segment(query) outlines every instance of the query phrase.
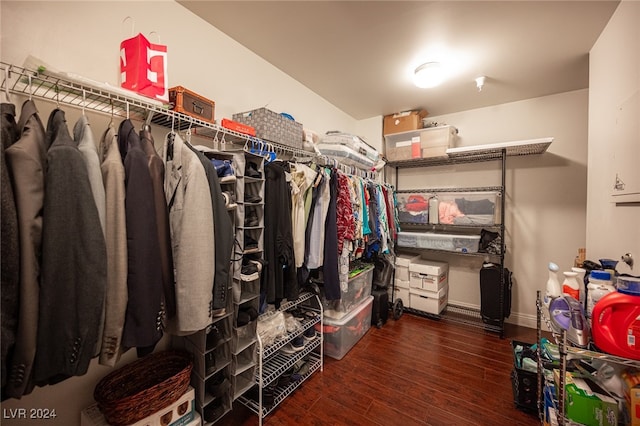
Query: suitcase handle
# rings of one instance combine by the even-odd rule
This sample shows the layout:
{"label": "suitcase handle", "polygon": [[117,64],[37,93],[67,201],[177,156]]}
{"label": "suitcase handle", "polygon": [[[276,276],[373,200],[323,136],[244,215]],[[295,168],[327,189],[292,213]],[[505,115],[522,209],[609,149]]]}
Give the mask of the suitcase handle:
{"label": "suitcase handle", "polygon": [[194,101],[193,103],[192,101],[192,108],[194,113],[202,115],[204,111],[204,109],[203,107],[199,105]]}

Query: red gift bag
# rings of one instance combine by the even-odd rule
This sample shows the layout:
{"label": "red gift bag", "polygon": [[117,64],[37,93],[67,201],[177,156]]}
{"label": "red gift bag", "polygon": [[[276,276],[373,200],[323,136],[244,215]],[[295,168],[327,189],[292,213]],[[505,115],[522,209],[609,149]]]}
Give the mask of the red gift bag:
{"label": "red gift bag", "polygon": [[167,65],[167,47],[163,45],[151,43],[143,34],[139,34],[134,37],[123,41],[120,46],[120,57],[121,87],[131,90],[148,97],[168,103],[169,99],[168,90]]}

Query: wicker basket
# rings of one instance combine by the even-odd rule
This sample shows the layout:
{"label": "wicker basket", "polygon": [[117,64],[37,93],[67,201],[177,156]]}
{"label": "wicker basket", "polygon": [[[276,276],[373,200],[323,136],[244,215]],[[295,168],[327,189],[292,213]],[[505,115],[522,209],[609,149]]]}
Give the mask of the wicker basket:
{"label": "wicker basket", "polygon": [[119,426],[130,425],[170,405],[177,400],[186,392],[189,385],[191,371],[193,366],[190,354],[186,352],[170,350],[155,353],[135,361],[105,376],[97,385],[94,391],[94,398],[109,425]]}

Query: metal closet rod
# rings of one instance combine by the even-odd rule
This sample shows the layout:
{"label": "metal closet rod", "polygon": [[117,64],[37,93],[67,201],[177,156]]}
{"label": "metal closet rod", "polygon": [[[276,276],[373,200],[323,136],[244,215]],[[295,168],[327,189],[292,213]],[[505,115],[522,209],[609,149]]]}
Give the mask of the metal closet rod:
{"label": "metal closet rod", "polygon": [[115,87],[111,90],[83,82],[83,77],[75,78],[51,72],[41,72],[0,61],[0,73],[2,80],[1,90],[9,97],[9,92],[33,98],[54,102],[59,106],[63,105],[88,110],[107,115],[133,119],[149,123],[154,115],[160,115],[165,117],[164,127],[171,128],[172,123],[186,123],[191,127],[197,128],[199,136],[210,137],[218,142],[244,144],[250,136],[177,112],[169,110],[169,106],[153,100],[147,100],[140,96],[133,94],[129,96],[119,92],[125,90]]}
{"label": "metal closet rod", "polygon": [[[139,120],[149,124],[154,116],[159,114],[166,118],[162,125],[168,128],[182,130],[180,123],[187,124],[189,128],[194,128],[197,136],[210,137],[213,141],[223,145],[228,144],[242,146],[258,143],[272,148],[276,154],[289,155],[296,157],[308,157],[311,153],[301,149],[267,141],[241,133],[168,109],[170,107],[157,101],[148,100],[135,94],[129,96],[118,92],[123,89],[115,87],[111,90],[94,86],[67,76],[52,72],[42,72],[3,62],[0,62],[0,69],[2,77],[2,90],[9,99],[9,92],[43,100],[55,102],[58,106],[63,105],[92,111],[108,115]],[[334,165],[346,172],[348,168],[334,160]],[[362,171],[368,178],[372,172]]]}

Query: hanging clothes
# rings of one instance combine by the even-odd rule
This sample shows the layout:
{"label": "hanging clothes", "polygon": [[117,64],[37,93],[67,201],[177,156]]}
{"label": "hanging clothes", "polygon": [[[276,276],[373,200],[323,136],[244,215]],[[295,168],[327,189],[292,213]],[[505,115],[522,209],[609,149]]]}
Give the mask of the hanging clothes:
{"label": "hanging clothes", "polygon": [[[89,183],[98,214],[103,235],[106,239],[105,220],[105,194],[97,148],[88,118],[83,114],[74,125],[73,136],[78,149],[83,156],[87,168]],[[104,303],[103,310],[94,356],[100,355],[104,322]]]}
{"label": "hanging clothes", "polygon": [[166,318],[174,318],[176,311],[173,259],[171,249],[171,240],[169,220],[169,214],[164,190],[165,170],[164,162],[155,149],[155,145],[150,126],[145,125],[140,132],[140,142],[143,150],[147,157],[149,171],[152,183],[154,208],[156,217],[156,223],[157,229],[155,234],[158,239],[160,262],[164,300],[164,306]]}
{"label": "hanging clothes", "polygon": [[311,225],[309,244],[309,249],[307,265],[308,269],[316,269],[322,266],[324,262],[324,253],[325,231],[327,214],[331,195],[330,192],[330,172],[322,166],[319,171],[322,177],[317,189],[317,198],[314,208],[313,219]]}
{"label": "hanging clothes", "polygon": [[293,245],[291,217],[291,193],[286,179],[284,165],[279,162],[272,162],[265,165],[264,169],[265,173],[264,244],[266,267],[266,289],[261,287],[261,292],[266,292],[266,303],[279,303],[282,299],[295,300],[298,296],[298,292]]}
{"label": "hanging clothes", "polygon": [[337,244],[338,254],[342,254],[346,240],[351,241],[355,239],[355,224],[349,186],[350,186],[348,177],[344,174],[336,171],[337,183],[336,216],[337,224]]}
{"label": "hanging clothes", "polygon": [[291,184],[292,222],[292,228],[293,244],[295,256],[295,267],[301,267],[304,262],[305,250],[305,233],[308,214],[305,213],[305,201],[308,190],[312,185],[315,179],[317,172],[303,164],[290,163],[290,167],[292,179]]}
{"label": "hanging clothes", "polygon": [[100,161],[98,155],[97,148],[88,118],[83,114],[78,120],[74,126],[73,135],[78,148],[82,154],[88,171],[90,185],[94,200],[98,213],[103,234],[105,236],[105,191],[100,166]]}
{"label": "hanging clothes", "polygon": [[125,197],[125,170],[120,155],[116,131],[110,124],[100,141],[99,154],[105,191],[105,218],[107,262],[108,269],[105,299],[105,313],[103,335],[99,359],[100,364],[113,367],[119,359],[123,351],[122,338],[128,298],[127,289],[127,273],[128,269]]}
{"label": "hanging clothes", "polygon": [[168,203],[173,257],[175,268],[176,312],[175,321],[168,321],[168,330],[172,333],[179,335],[191,334],[208,326],[212,321],[213,286],[215,269],[215,261],[214,232],[211,194],[206,175],[201,163],[196,154],[189,149],[177,133],[169,133],[165,138],[162,155],[165,165],[165,195]]}
{"label": "hanging clothes", "polygon": [[[303,264],[297,269],[298,285],[303,288],[310,276],[309,257],[311,246],[311,237],[315,214],[317,201],[319,197],[320,189],[321,185],[325,179],[323,172],[316,172],[315,178],[311,186],[308,191],[310,195],[309,208],[309,213],[306,220],[305,231],[305,248]],[[305,211],[306,209],[306,199],[305,201]]]}
{"label": "hanging clothes", "polygon": [[15,198],[7,166],[5,150],[16,142],[21,137],[15,118],[15,105],[3,102],[0,106],[1,132],[0,136],[1,208],[0,214],[1,226],[1,252],[0,256],[1,266],[0,277],[1,281],[0,294],[1,299],[0,312],[1,338],[1,386],[0,399],[5,400],[5,386],[8,381],[9,358],[13,351],[18,326],[19,288],[20,271],[18,222]]}
{"label": "hanging clothes", "polygon": [[336,206],[339,188],[338,176],[336,170],[332,170],[329,184],[330,194],[328,210],[326,217],[325,228],[324,251],[324,262],[322,268],[324,283],[325,296],[326,300],[339,300],[341,296],[339,273],[338,234],[337,217],[337,208]]}
{"label": "hanging clothes", "polygon": [[6,149],[7,168],[13,185],[18,223],[20,272],[18,325],[13,356],[8,373],[5,396],[19,398],[33,390],[32,372],[36,349],[37,337],[39,293],[41,265],[42,227],[47,149],[44,127],[38,115],[38,111],[33,101],[29,100],[23,104],[18,125],[20,136],[18,141]]}
{"label": "hanging clothes", "polygon": [[42,275],[39,297],[37,346],[34,367],[34,382],[39,385],[56,383],[69,377],[85,374],[95,351],[103,308],[107,276],[106,247],[97,209],[93,200],[87,169],[84,159],[70,135],[63,110],[57,109],[51,113],[47,127],[47,139],[51,141],[47,154],[47,166],[43,213],[42,240]]}
{"label": "hanging clothes", "polygon": [[162,321],[164,314],[162,307],[162,275],[160,265],[160,249],[158,239],[148,237],[157,234],[157,228],[152,178],[149,171],[147,156],[131,121],[127,119],[122,121],[118,130],[118,143],[120,152],[124,159],[126,196],[125,201],[127,240],[128,270],[127,280],[128,300],[122,339],[122,345],[126,348],[136,347],[139,357],[151,353],[162,336]]}
{"label": "hanging clothes", "polygon": [[218,176],[214,165],[202,152],[196,149],[187,142],[186,145],[191,151],[195,153],[204,169],[210,191],[214,235],[215,259],[215,268],[212,298],[212,315],[217,317],[226,314],[227,290],[229,286],[229,278],[230,264],[234,240],[233,228],[233,224],[227,211]]}

